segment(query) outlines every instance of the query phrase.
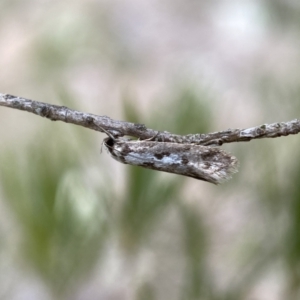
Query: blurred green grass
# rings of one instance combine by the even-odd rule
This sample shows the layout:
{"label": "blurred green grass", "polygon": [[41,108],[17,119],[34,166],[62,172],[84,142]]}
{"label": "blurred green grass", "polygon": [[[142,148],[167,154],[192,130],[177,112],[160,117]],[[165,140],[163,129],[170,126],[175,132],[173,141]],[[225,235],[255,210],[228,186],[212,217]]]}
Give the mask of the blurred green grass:
{"label": "blurred green grass", "polygon": [[24,259],[29,267],[34,269],[45,281],[56,295],[63,293],[69,289],[93,267],[95,261],[99,258],[107,230],[107,219],[108,215],[105,194],[100,191],[92,190],[84,176],[84,170],[80,163],[79,152],[74,151],[62,133],[55,135],[38,135],[34,138],[35,143],[29,146],[20,158],[14,150],[9,150],[6,155],[1,157],[1,180],[8,204],[16,217],[22,233],[22,244],[19,253]]}

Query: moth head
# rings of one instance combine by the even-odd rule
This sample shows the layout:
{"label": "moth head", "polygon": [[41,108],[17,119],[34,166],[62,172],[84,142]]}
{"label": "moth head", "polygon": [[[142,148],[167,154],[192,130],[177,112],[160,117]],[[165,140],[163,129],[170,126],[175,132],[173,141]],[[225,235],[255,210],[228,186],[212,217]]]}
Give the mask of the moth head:
{"label": "moth head", "polygon": [[108,137],[104,139],[103,142],[106,147],[110,149],[114,146],[115,141],[116,140],[111,137]]}

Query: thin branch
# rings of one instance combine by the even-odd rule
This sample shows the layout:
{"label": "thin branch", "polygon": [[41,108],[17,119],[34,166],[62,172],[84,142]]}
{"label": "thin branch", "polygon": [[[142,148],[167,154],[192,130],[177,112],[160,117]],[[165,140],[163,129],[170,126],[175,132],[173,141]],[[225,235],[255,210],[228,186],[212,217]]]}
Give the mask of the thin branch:
{"label": "thin branch", "polygon": [[114,136],[125,136],[123,135],[133,136],[142,139],[148,139],[153,138],[157,141],[206,145],[221,145],[225,143],[249,141],[253,139],[268,138],[272,138],[296,134],[300,133],[300,121],[297,119],[287,122],[283,122],[270,124],[264,124],[259,126],[246,129],[229,129],[224,131],[205,134],[191,134],[183,136],[172,134],[166,131],[159,132],[155,130],[146,128],[145,124],[140,124],[114,120],[106,116],[99,116],[70,109],[64,106],[59,106],[27,99],[11,95],[0,93],[0,106],[4,106],[21,110],[24,110],[49,119],[53,121],[61,121],[74,124],[98,131],[103,132],[107,131]]}

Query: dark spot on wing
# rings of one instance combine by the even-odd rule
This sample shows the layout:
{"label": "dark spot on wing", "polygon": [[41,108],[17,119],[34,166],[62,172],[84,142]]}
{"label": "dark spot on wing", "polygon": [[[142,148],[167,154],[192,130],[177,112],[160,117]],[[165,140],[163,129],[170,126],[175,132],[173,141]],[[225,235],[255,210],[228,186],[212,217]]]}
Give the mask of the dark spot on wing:
{"label": "dark spot on wing", "polygon": [[169,156],[170,156],[170,153],[168,152],[160,152],[162,153],[158,153],[154,154],[155,158],[159,159],[160,160],[164,158],[162,157]]}
{"label": "dark spot on wing", "polygon": [[121,151],[122,155],[127,156],[125,155],[130,155],[131,152],[132,154],[132,150],[131,150],[129,145],[125,143],[122,143]]}
{"label": "dark spot on wing", "polygon": [[186,156],[182,156],[181,162],[183,165],[187,165],[189,161],[187,157]]}

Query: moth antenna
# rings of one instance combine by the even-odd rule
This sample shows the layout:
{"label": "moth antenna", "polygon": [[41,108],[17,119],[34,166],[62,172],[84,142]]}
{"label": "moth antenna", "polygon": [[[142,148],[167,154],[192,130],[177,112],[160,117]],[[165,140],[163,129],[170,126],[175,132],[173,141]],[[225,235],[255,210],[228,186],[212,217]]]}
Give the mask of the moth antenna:
{"label": "moth antenna", "polygon": [[99,126],[100,129],[112,139],[115,140],[116,138],[108,131],[101,126]]}
{"label": "moth antenna", "polygon": [[[113,139],[115,141],[116,139],[112,134],[101,126],[98,127],[103,131],[103,132],[109,136],[109,138]],[[100,151],[100,155],[102,152],[103,143],[105,142],[105,139],[104,139],[101,144]]]}

